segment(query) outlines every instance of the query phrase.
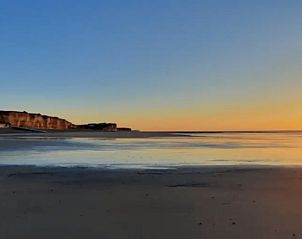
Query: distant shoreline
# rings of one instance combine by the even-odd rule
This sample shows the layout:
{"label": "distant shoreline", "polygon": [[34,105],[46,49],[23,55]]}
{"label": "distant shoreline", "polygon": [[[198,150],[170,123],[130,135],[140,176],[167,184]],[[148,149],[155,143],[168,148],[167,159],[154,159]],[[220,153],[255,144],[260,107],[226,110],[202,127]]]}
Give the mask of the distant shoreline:
{"label": "distant shoreline", "polygon": [[184,131],[181,130],[177,131],[140,131],[143,132],[164,133],[180,133],[197,134],[195,133],[204,134],[213,134],[232,133],[302,133],[302,130],[232,130],[218,131],[212,130],[214,131]]}
{"label": "distant shoreline", "polygon": [[184,134],[213,134],[236,133],[302,133],[302,130],[221,130],[223,131],[216,130],[202,131],[178,130],[174,131],[156,130],[153,131],[149,130],[143,130],[123,131],[109,132],[97,130],[77,130],[73,129],[67,130],[53,130],[45,129],[45,131],[39,131],[35,132],[34,133],[35,129],[31,130],[25,130],[13,128],[0,128],[0,135],[4,134],[15,133],[20,133],[18,134],[27,133],[32,133],[55,134],[86,134],[91,133],[98,134],[127,135],[150,135],[154,134],[167,135]]}
{"label": "distant shoreline", "polygon": [[44,137],[56,137],[73,138],[71,137],[78,138],[115,138],[138,138],[161,137],[184,137],[182,136],[191,137],[188,135],[186,135],[179,133],[152,132],[130,131],[107,132],[92,130],[88,131],[64,130],[60,131],[56,130],[57,131],[36,132],[25,131],[12,129],[0,129],[0,137],[18,136],[23,137],[21,136]]}

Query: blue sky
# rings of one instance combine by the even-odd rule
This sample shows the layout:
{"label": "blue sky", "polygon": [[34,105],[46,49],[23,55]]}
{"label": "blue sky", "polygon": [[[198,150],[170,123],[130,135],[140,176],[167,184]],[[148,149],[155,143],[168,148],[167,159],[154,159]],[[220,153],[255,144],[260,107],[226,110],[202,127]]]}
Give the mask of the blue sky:
{"label": "blue sky", "polygon": [[[0,5],[0,100],[2,109],[24,110],[61,116],[77,123],[103,121],[114,121],[124,125],[145,129],[224,129],[275,128],[286,128],[301,127],[296,122],[302,115],[298,103],[300,99],[301,80],[302,20],[301,14],[302,1],[232,1],[158,0],[66,1],[1,0]],[[247,125],[238,124],[238,118],[243,120],[248,119]],[[255,111],[262,115],[252,121],[250,117],[255,117]],[[279,112],[286,110],[286,117]],[[216,119],[223,119],[224,125]],[[168,125],[171,120],[176,122]]]}

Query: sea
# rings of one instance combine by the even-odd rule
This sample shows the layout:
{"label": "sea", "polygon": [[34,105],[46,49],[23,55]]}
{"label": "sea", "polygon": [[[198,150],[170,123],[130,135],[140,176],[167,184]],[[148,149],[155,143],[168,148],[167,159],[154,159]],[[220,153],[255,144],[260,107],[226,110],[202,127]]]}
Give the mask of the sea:
{"label": "sea", "polygon": [[13,136],[7,137],[0,137],[0,165],[29,165],[44,166],[83,167],[100,167],[112,169],[119,168],[146,168],[159,169],[164,168],[202,166],[247,165],[290,166],[302,166],[302,132],[272,132],[266,133],[262,132],[252,133],[233,132],[221,133],[199,133],[189,132],[177,137],[130,138],[118,138],[114,139],[110,138],[53,138],[30,136],[17,137]]}

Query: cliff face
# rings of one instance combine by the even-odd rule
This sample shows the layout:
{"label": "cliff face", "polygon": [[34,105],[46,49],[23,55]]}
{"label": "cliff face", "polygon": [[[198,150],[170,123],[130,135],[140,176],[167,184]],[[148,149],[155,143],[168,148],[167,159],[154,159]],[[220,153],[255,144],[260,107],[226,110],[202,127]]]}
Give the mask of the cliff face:
{"label": "cliff face", "polygon": [[61,130],[73,128],[76,126],[71,123],[63,119],[57,118],[59,117],[54,117],[38,114],[34,114],[25,112],[7,111],[0,111],[0,124],[6,124],[11,126],[20,127],[32,128],[43,129],[59,129]]}

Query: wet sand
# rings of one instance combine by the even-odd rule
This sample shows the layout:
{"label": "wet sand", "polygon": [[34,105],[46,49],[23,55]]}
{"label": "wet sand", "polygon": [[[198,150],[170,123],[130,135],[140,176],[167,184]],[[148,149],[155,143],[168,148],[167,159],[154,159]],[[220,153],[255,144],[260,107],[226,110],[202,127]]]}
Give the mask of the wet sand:
{"label": "wet sand", "polygon": [[174,170],[113,170],[78,168],[47,168],[16,166],[1,166],[0,171],[0,210],[1,214],[0,227],[0,238],[74,238],[109,238],[193,238],[247,238],[275,238],[302,238],[302,229],[301,225],[302,213],[302,169],[287,168],[219,167],[182,168]]}

